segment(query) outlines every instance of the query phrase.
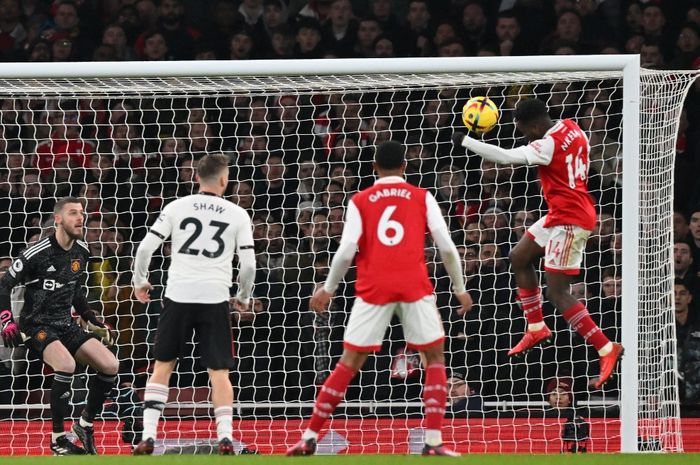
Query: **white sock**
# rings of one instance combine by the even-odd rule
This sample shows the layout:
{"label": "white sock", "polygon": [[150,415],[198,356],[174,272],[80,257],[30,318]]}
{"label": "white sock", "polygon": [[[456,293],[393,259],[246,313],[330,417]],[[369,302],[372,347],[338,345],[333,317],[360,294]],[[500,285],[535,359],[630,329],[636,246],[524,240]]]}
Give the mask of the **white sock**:
{"label": "white sock", "polygon": [[168,398],[169,389],[168,386],[154,383],[147,383],[144,397],[144,403],[143,420],[144,428],[142,434],[142,440],[150,438],[156,440],[158,422]]}
{"label": "white sock", "polygon": [[58,433],[52,432],[51,435],[53,444],[54,443],[55,443],[57,439],[63,436],[67,433],[63,432]]}
{"label": "white sock", "polygon": [[613,346],[612,342],[609,342],[605,345],[599,350],[598,351],[599,356],[604,356],[608,354],[612,351]]}
{"label": "white sock", "polygon": [[93,425],[93,423],[86,420],[81,415],[79,419],[79,423],[81,427],[85,428],[86,427],[92,427]]}
{"label": "white sock", "polygon": [[307,440],[312,439],[317,440],[318,438],[318,432],[315,432],[309,429],[306,429],[302,436],[302,440]]}
{"label": "white sock", "polygon": [[545,323],[544,322],[540,322],[538,323],[534,323],[528,324],[528,331],[537,331],[545,327]]}
{"label": "white sock", "polygon": [[442,439],[441,430],[427,429],[425,431],[425,444],[432,446],[437,446],[442,444]]}
{"label": "white sock", "polygon": [[226,406],[222,406],[214,409],[215,418],[216,422],[217,434],[218,440],[220,441],[225,438],[232,440],[232,407]]}

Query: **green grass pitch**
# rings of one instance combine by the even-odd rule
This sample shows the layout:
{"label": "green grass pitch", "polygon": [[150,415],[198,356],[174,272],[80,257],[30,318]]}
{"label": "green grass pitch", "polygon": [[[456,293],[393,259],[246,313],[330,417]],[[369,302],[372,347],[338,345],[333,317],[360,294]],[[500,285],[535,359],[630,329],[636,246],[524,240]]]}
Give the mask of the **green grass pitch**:
{"label": "green grass pitch", "polygon": [[269,465],[384,465],[414,465],[430,463],[440,463],[460,465],[581,465],[641,465],[645,464],[662,465],[700,465],[700,454],[585,454],[575,455],[571,454],[553,455],[493,455],[466,455],[459,458],[437,457],[426,457],[403,455],[343,455],[288,458],[283,456],[235,456],[229,457],[198,455],[181,456],[173,455],[146,457],[114,456],[77,457],[0,457],[0,464],[5,465],[61,464],[80,465],[119,465],[123,464],[138,465],[146,464],[161,465],[213,465],[236,464]]}

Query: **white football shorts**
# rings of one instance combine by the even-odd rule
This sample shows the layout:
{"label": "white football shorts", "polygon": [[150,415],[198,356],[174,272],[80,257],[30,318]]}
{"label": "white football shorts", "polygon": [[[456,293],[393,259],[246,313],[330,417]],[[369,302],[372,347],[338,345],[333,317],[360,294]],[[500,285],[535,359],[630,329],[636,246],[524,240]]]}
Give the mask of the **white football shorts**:
{"label": "white football shorts", "polygon": [[434,295],[430,295],[414,302],[399,302],[379,305],[367,303],[358,297],[355,300],[344,336],[344,348],[362,352],[372,352],[380,350],[386,330],[389,325],[394,314],[398,316],[401,322],[407,347],[418,350],[430,348],[442,342],[445,336],[442,320],[436,306]]}
{"label": "white football shorts", "polygon": [[586,243],[591,231],[587,230],[575,225],[560,225],[549,227],[543,227],[546,220],[546,214],[530,227],[527,231],[527,235],[546,251],[544,257],[546,271],[563,273],[569,275],[579,275]]}

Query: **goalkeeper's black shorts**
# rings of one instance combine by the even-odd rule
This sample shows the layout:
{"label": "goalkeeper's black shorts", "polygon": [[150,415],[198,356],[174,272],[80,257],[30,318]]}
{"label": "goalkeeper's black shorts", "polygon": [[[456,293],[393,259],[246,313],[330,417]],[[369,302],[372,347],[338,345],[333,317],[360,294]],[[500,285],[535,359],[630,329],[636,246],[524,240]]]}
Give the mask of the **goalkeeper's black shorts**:
{"label": "goalkeeper's black shorts", "polygon": [[186,347],[194,332],[203,365],[210,369],[229,369],[234,367],[231,317],[228,302],[212,304],[192,303],[181,303],[165,298],[162,311],[160,315],[155,339],[154,356],[157,361],[171,361],[190,354]]}
{"label": "goalkeeper's black shorts", "polygon": [[43,352],[48,345],[54,341],[60,341],[70,353],[74,356],[79,348],[88,340],[92,338],[97,338],[94,334],[84,331],[77,323],[72,323],[66,326],[40,325],[27,325],[22,327],[22,330],[29,339],[25,340],[25,345],[41,359]]}

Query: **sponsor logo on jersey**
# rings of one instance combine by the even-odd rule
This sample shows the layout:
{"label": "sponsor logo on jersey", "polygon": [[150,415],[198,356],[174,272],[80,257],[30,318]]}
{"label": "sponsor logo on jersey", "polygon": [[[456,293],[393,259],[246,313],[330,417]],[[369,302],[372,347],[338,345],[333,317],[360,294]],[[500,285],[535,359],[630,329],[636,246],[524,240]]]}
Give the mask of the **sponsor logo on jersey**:
{"label": "sponsor logo on jersey", "polygon": [[45,279],[43,282],[43,289],[46,290],[56,290],[61,288],[65,285],[56,281],[52,279]]}
{"label": "sponsor logo on jersey", "polygon": [[23,263],[20,259],[16,259],[13,263],[12,265],[12,269],[16,272],[21,272],[23,269]]}
{"label": "sponsor logo on jersey", "polygon": [[71,261],[71,270],[73,273],[77,273],[81,268],[81,263],[79,259],[75,259]]}

